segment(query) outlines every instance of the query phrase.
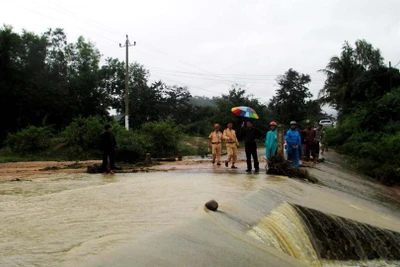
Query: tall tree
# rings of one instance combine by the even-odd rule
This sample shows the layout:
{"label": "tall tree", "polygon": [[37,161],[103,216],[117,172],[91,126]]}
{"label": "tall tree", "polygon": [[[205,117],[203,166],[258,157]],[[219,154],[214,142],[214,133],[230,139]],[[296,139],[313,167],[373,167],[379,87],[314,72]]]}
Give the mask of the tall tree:
{"label": "tall tree", "polygon": [[[224,127],[229,122],[233,122],[235,129],[240,129],[241,122],[245,119],[238,117],[236,117],[232,114],[231,109],[238,106],[247,106],[252,108],[259,114],[259,119],[254,121],[255,126],[265,133],[268,127],[268,122],[271,118],[267,114],[267,107],[252,95],[247,94],[245,89],[241,85],[233,84],[228,95],[222,95],[220,98],[216,99],[217,109],[215,114],[212,118],[212,123],[220,123]],[[212,126],[210,122],[210,130]]]}
{"label": "tall tree", "polygon": [[272,98],[269,104],[269,107],[271,110],[275,119],[281,123],[286,124],[293,120],[297,121],[301,121],[305,119],[307,115],[307,102],[312,96],[312,95],[307,86],[311,81],[311,79],[309,75],[299,73],[293,69],[289,69],[284,75],[278,77],[277,80],[279,87],[276,91],[276,95]]}
{"label": "tall tree", "polygon": [[0,134],[0,142],[7,132],[12,132],[30,125],[40,125],[45,122],[57,128],[61,128],[70,122],[74,117],[96,115],[105,116],[110,102],[108,94],[98,83],[98,76],[100,53],[92,43],[88,42],[81,36],[76,43],[68,43],[66,36],[62,29],[49,30],[40,36],[24,30],[19,34],[14,32],[10,26],[3,26],[0,30],[0,117],[5,126]]}
{"label": "tall tree", "polygon": [[339,114],[351,112],[355,108],[357,104],[365,101],[367,94],[376,94],[370,90],[376,91],[378,89],[371,79],[370,74],[376,72],[383,67],[383,59],[378,48],[377,50],[365,40],[357,40],[354,47],[347,42],[344,43],[340,56],[335,56],[331,58],[325,69],[321,70],[327,77],[324,86],[319,93],[320,98],[323,103],[329,104],[338,110]]}

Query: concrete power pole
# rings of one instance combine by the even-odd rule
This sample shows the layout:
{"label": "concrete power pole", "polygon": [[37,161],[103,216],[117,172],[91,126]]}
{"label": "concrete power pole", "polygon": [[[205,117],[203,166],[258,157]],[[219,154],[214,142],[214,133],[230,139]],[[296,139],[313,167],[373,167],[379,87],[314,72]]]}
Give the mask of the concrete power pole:
{"label": "concrete power pole", "polygon": [[125,45],[121,45],[121,42],[119,45],[121,48],[124,47],[126,48],[126,66],[125,85],[125,126],[126,130],[129,130],[129,47],[131,46],[135,46],[136,44],[136,42],[132,45],[131,44],[128,38],[128,35],[126,35],[126,38]]}
{"label": "concrete power pole", "polygon": [[391,67],[391,63],[389,60],[389,80],[390,78],[389,83],[389,88],[391,92],[392,90],[392,80]]}

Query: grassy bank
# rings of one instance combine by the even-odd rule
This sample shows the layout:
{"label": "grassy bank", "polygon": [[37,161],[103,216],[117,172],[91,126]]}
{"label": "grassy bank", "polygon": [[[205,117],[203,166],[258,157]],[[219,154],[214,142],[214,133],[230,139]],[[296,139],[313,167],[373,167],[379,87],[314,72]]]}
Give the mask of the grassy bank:
{"label": "grassy bank", "polygon": [[[92,160],[101,160],[101,151],[91,148],[78,155],[76,152],[72,151],[70,147],[64,143],[58,138],[54,138],[51,140],[52,146],[42,151],[38,151],[33,153],[19,153],[8,148],[7,147],[0,150],[0,163],[15,162],[42,161],[65,161]],[[184,135],[182,137],[178,144],[178,151],[173,156],[183,155],[181,156],[194,155],[204,155],[207,150],[207,139],[203,137]]]}

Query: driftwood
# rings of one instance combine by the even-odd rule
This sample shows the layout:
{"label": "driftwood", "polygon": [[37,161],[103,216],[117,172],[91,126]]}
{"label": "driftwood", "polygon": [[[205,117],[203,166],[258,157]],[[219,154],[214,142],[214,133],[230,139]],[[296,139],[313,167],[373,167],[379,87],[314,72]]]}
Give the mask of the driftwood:
{"label": "driftwood", "polygon": [[287,177],[294,178],[306,179],[309,181],[315,183],[319,181],[315,178],[316,177],[311,176],[307,170],[291,166],[290,162],[286,161],[283,156],[279,155],[277,155],[272,157],[268,164],[267,174],[278,175],[289,176]]}
{"label": "driftwood", "polygon": [[98,164],[93,164],[95,165],[87,166],[87,173],[91,173],[94,174],[98,173],[102,173],[102,166]]}
{"label": "driftwood", "polygon": [[178,160],[174,157],[170,157],[168,158],[151,158],[151,161],[172,161],[170,162],[175,161]]}

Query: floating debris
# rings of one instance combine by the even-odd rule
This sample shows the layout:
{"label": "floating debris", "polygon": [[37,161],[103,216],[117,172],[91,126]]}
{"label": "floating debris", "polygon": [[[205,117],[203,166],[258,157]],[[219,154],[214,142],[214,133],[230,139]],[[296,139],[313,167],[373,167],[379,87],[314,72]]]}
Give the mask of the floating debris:
{"label": "floating debris", "polygon": [[278,175],[289,176],[287,177],[294,178],[306,179],[309,181],[315,183],[319,181],[314,177],[309,174],[307,170],[291,166],[290,162],[284,159],[284,157],[279,155],[276,155],[271,158],[268,165],[267,174]]}

